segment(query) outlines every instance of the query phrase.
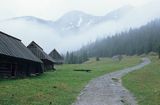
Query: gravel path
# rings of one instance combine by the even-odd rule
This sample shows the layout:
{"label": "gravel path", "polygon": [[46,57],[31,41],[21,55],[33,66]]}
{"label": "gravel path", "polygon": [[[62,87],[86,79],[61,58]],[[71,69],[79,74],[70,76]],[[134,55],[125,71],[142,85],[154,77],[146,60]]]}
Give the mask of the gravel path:
{"label": "gravel path", "polygon": [[102,76],[90,81],[90,82],[81,93],[77,99],[77,101],[72,105],[137,105],[137,104],[133,96],[128,90],[123,87],[121,83],[121,79],[119,79],[128,73],[131,72],[135,70],[137,70],[143,67],[151,62],[148,58],[142,58],[143,62],[136,66],[128,68],[122,70],[107,74],[103,76]]}

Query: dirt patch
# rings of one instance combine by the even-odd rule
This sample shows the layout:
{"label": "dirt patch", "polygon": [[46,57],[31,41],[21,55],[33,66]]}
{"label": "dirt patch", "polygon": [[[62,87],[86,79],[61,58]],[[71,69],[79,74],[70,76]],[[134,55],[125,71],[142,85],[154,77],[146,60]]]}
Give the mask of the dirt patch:
{"label": "dirt patch", "polygon": [[87,72],[91,72],[93,70],[83,69],[76,69],[73,71],[78,71]]}

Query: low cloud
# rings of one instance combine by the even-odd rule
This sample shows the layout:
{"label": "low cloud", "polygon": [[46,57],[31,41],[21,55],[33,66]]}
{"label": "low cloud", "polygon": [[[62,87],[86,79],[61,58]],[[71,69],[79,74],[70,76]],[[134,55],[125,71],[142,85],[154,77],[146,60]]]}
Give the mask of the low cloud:
{"label": "low cloud", "polygon": [[21,20],[9,21],[0,22],[0,30],[5,32],[11,35],[21,39],[24,44],[27,45],[33,40],[36,42],[48,53],[55,48],[61,52],[61,53],[65,53],[67,51],[71,51],[79,49],[82,46],[90,42],[94,41],[98,38],[101,38],[113,35],[116,33],[127,30],[131,28],[137,28],[141,26],[146,24],[152,20],[153,20],[160,17],[160,11],[159,6],[160,2],[159,1],[155,1],[148,4],[141,6],[136,7],[122,18],[118,20],[113,20],[104,22],[88,29],[87,31],[78,33],[79,34],[74,35],[62,36],[57,33],[52,27],[48,27],[47,25],[41,24],[34,22],[30,22]]}

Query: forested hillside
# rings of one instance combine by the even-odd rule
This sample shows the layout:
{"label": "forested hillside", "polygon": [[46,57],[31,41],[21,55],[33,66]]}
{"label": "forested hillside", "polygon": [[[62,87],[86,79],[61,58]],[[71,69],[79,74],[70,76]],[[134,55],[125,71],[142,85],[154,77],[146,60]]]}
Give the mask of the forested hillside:
{"label": "forested hillside", "polygon": [[115,35],[111,37],[103,38],[105,39],[98,40],[95,42],[87,45],[83,47],[78,51],[70,53],[67,53],[66,58],[66,62],[69,63],[82,63],[82,62],[87,60],[88,57],[111,57],[115,55],[123,54],[128,55],[136,55],[134,54],[140,55],[145,53],[146,54],[150,52],[158,52],[160,49],[160,20],[158,19],[156,20],[151,22],[146,25],[141,27],[137,29],[131,29],[127,32],[123,32]]}

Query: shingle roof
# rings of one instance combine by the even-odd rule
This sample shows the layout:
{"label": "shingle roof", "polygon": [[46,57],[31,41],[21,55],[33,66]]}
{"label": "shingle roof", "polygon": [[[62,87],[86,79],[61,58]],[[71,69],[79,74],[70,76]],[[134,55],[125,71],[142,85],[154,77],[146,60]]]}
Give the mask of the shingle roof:
{"label": "shingle roof", "polygon": [[57,62],[63,62],[64,59],[63,58],[58,52],[55,48],[53,51],[51,51],[49,55]]}
{"label": "shingle roof", "polygon": [[36,62],[41,62],[42,64],[42,61],[33,54],[32,53],[31,51],[27,49],[25,45],[21,42],[21,40],[7,34],[0,31],[0,55],[5,55],[17,58],[28,60]]}
{"label": "shingle roof", "polygon": [[42,60],[43,59],[50,60],[48,61],[55,62],[49,55],[45,53],[41,47],[36,43],[33,41],[26,47],[31,50],[33,54],[34,54],[39,58]]}

